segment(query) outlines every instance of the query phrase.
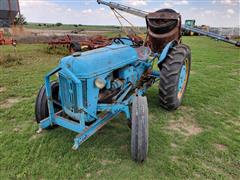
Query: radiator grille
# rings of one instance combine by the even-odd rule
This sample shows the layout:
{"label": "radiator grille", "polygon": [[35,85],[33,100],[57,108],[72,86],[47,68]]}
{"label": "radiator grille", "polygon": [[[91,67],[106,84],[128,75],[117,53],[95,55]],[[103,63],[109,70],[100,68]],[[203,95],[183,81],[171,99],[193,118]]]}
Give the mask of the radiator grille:
{"label": "radiator grille", "polygon": [[86,107],[87,107],[87,81],[86,80],[82,80],[82,92],[83,106]]}
{"label": "radiator grille", "polygon": [[81,80],[82,84],[82,97],[77,97],[76,89],[76,85],[73,81],[68,79],[62,75],[59,75],[60,87],[61,98],[63,103],[64,107],[73,112],[77,112],[77,98],[81,98],[81,100],[83,104],[84,107],[87,107],[87,81],[85,80]]}
{"label": "radiator grille", "polygon": [[60,75],[59,78],[60,83],[60,87],[61,99],[64,105],[64,107],[73,112],[74,112],[75,109],[74,96],[75,98],[74,93],[75,95],[74,90],[75,89],[74,86],[75,86],[72,81],[65,78],[64,76]]}

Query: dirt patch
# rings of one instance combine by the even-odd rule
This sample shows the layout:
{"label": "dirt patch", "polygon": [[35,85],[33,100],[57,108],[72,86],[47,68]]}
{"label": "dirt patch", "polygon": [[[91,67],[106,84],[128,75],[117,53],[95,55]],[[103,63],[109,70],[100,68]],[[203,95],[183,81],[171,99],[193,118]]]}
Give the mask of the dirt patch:
{"label": "dirt patch", "polygon": [[169,145],[173,148],[176,148],[178,146],[174,143],[172,143]]}
{"label": "dirt patch", "polygon": [[31,141],[39,138],[43,136],[43,133],[35,133],[37,134],[33,134],[29,139]]}
{"label": "dirt patch", "polygon": [[97,175],[101,175],[103,172],[103,170],[98,170],[97,173]]}
{"label": "dirt patch", "polygon": [[172,156],[171,159],[171,161],[175,161],[174,162],[178,160],[178,157],[176,156]]}
{"label": "dirt patch", "polygon": [[232,63],[239,64],[240,64],[240,60],[237,60]]}
{"label": "dirt patch", "polygon": [[183,113],[181,114],[187,114],[185,113],[189,114],[193,114],[194,110],[194,108],[187,106],[181,106],[177,109],[179,110]]}
{"label": "dirt patch", "polygon": [[192,69],[190,73],[191,75],[195,75],[196,73],[196,71],[192,71]]}
{"label": "dirt patch", "polygon": [[195,123],[194,121],[190,121],[187,119],[181,118],[177,121],[171,121],[169,127],[169,129],[176,131],[186,136],[189,136],[196,135],[202,132],[202,128],[198,127]]}
{"label": "dirt patch", "polygon": [[116,162],[109,160],[102,160],[100,163],[104,166],[111,164],[115,164]]}
{"label": "dirt patch", "polygon": [[201,166],[205,169],[210,173],[213,173],[214,172],[222,175],[226,177],[228,177],[228,178],[224,178],[227,179],[232,179],[230,178],[229,177],[229,174],[226,174],[224,170],[224,169],[218,167],[213,164],[209,164],[208,162],[201,162]]}
{"label": "dirt patch", "polygon": [[16,127],[12,130],[15,132],[16,132],[16,133],[21,131],[22,129],[20,127]]}
{"label": "dirt patch", "polygon": [[0,103],[0,107],[1,109],[10,108],[16,104],[26,99],[27,98],[12,97],[10,98],[9,98],[1,102]]}
{"label": "dirt patch", "polygon": [[102,34],[109,32],[110,31],[88,31],[70,30],[59,30],[41,29],[25,29],[24,33],[18,34],[14,36],[14,39],[19,43],[33,44],[36,43],[45,43],[49,42],[49,40],[56,38],[63,38],[67,35],[71,36],[73,38],[77,38],[75,37],[82,38],[88,37],[90,36],[94,36]]}
{"label": "dirt patch", "polygon": [[88,172],[86,175],[86,178],[90,178],[91,176],[90,172],[89,174]]}
{"label": "dirt patch", "polygon": [[231,75],[235,76],[239,76],[240,74],[240,69],[238,69],[236,70],[232,72],[231,71]]}
{"label": "dirt patch", "polygon": [[156,116],[156,115],[149,113],[149,120],[150,122],[154,122],[158,123],[159,121],[159,117]]}
{"label": "dirt patch", "polygon": [[201,175],[197,173],[192,174],[195,176],[193,177],[200,178],[201,176]]}
{"label": "dirt patch", "polygon": [[223,144],[214,144],[215,148],[221,151],[223,151],[227,150],[227,146]]}
{"label": "dirt patch", "polygon": [[207,66],[210,68],[222,68],[222,66],[214,64],[210,65]]}
{"label": "dirt patch", "polygon": [[126,151],[128,150],[128,145],[122,145],[120,148],[121,150]]}
{"label": "dirt patch", "polygon": [[0,86],[0,93],[4,92],[8,89],[5,87]]}
{"label": "dirt patch", "polygon": [[193,108],[189,107],[190,108],[182,106],[180,109],[182,114],[182,115],[180,118],[173,120],[170,121],[168,127],[168,129],[173,130],[182,134],[185,136],[189,137],[190,136],[196,135],[202,132],[203,131],[201,127],[199,127],[194,117],[193,110]]}
{"label": "dirt patch", "polygon": [[222,113],[217,111],[214,111],[214,114],[218,115],[222,115]]}

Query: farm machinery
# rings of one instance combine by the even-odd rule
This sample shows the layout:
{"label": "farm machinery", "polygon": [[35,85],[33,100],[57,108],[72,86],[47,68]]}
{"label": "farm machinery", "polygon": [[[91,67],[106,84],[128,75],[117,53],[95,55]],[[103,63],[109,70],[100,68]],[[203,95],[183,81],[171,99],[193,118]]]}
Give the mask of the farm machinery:
{"label": "farm machinery", "polygon": [[16,45],[16,41],[11,38],[5,38],[4,36],[4,32],[2,31],[0,31],[0,45],[14,45],[15,46]]}
{"label": "farm machinery", "polygon": [[53,39],[48,42],[48,48],[49,50],[59,48],[57,47],[62,47],[67,48],[71,53],[71,44],[75,42],[79,43],[81,49],[84,50],[90,50],[102,47],[109,45],[111,40],[108,38],[103,36],[97,35],[99,36],[87,37],[75,37],[68,35],[67,35],[62,38]]}
{"label": "farm machinery", "polygon": [[[124,11],[145,18],[147,23],[147,37],[145,42],[141,43],[137,42],[132,38],[121,37],[113,39],[111,44],[105,47],[84,52],[76,51],[72,55],[62,58],[58,66],[45,76],[45,83],[40,89],[36,101],[35,110],[36,120],[39,125],[39,133],[43,129],[50,129],[56,126],[60,126],[78,133],[74,140],[73,149],[78,149],[80,145],[112,119],[122,113],[126,116],[128,126],[131,128],[131,153],[132,159],[138,162],[144,161],[147,157],[148,145],[148,108],[147,99],[144,95],[147,90],[155,83],[159,82],[159,93],[158,97],[160,106],[167,110],[175,110],[181,105],[187,86],[190,74],[191,60],[191,53],[190,49],[187,45],[181,44],[181,18],[180,14],[171,9],[163,9],[153,13],[149,13],[115,3],[110,3],[99,0],[97,2],[108,6],[113,9]],[[51,81],[51,77],[55,74],[58,76],[57,81]],[[155,62],[160,70],[154,70],[153,67]]]}

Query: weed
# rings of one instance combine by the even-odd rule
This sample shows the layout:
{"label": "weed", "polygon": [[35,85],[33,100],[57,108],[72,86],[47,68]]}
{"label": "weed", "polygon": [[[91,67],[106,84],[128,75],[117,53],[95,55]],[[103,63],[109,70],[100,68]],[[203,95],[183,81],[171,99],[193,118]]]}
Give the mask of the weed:
{"label": "weed", "polygon": [[16,55],[6,54],[8,55],[6,55],[2,57],[0,57],[0,66],[7,67],[9,67],[17,65],[22,65],[22,57],[20,57]]}

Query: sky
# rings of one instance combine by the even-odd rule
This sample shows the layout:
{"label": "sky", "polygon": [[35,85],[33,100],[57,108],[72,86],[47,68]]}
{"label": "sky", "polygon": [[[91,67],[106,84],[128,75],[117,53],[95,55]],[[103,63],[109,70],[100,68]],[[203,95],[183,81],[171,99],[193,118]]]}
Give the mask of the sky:
{"label": "sky", "polygon": [[[21,13],[26,17],[28,22],[49,23],[53,23],[60,22],[66,24],[102,25],[120,25],[108,6],[100,5],[94,0],[19,0],[20,4]],[[183,21],[186,19],[195,19],[197,25],[209,25],[215,27],[239,27],[240,19],[240,0],[117,0],[119,1],[113,0],[112,1],[146,11],[151,12],[164,8],[171,8],[182,14]],[[120,13],[136,26],[145,26],[145,20],[126,13]]]}

